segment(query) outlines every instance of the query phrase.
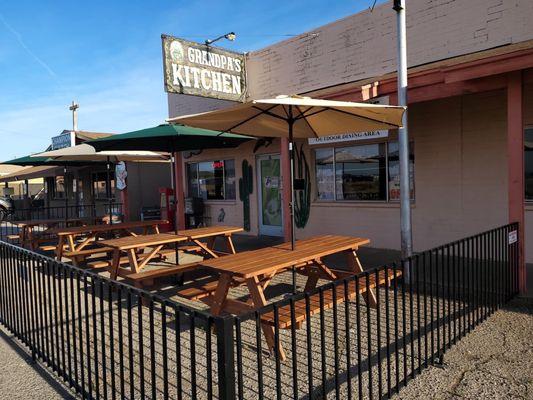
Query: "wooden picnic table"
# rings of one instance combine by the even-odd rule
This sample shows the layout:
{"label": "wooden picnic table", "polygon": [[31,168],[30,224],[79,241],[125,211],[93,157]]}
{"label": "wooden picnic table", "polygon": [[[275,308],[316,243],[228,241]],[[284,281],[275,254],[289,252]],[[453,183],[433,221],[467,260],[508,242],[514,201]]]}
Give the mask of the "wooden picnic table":
{"label": "wooden picnic table", "polygon": [[[228,226],[209,226],[211,227],[206,227],[183,230],[178,230],[177,235],[187,237],[188,241],[195,243],[201,250],[204,254],[217,259],[221,253],[214,250],[214,245],[216,238],[221,237],[225,240],[226,244],[227,252],[221,254],[234,254],[236,253],[232,238],[232,234],[242,232],[243,228],[242,227]],[[207,239],[207,244],[201,241]]]}
{"label": "wooden picnic table", "polygon": [[44,226],[45,230],[41,233],[50,234],[54,234],[54,228],[61,224],[65,224],[68,226],[77,225],[82,223],[82,219],[77,218],[61,219],[56,218],[54,219],[38,219],[14,221],[13,222],[19,229],[19,240],[22,247],[28,244],[31,250],[35,250],[38,238],[37,240],[35,233],[35,228]]}
{"label": "wooden picnic table", "polygon": [[[167,223],[165,220],[152,220],[148,221],[134,221],[111,224],[89,225],[76,227],[58,228],[50,230],[51,233],[55,233],[59,239],[56,251],[56,256],[57,260],[61,260],[66,251],[72,256],[81,251],[87,246],[95,241],[99,235],[105,233],[120,232],[130,236],[138,236],[133,230],[142,228],[144,236],[151,230],[156,233],[159,233],[159,225]],[[75,240],[81,236],[85,236],[78,244]]]}
{"label": "wooden picnic table", "polygon": [[[309,276],[304,290],[309,291],[315,288],[320,278],[334,280],[358,273],[363,271],[356,252],[360,246],[370,243],[370,239],[343,236],[329,235],[314,237],[296,242],[295,250],[291,250],[291,243],[287,243],[257,250],[244,252],[224,257],[205,260],[199,263],[200,266],[209,268],[219,273],[218,283],[213,293],[205,299],[214,315],[218,315],[224,311],[237,314],[258,309],[267,305],[264,290],[275,275],[294,267]],[[323,258],[337,253],[346,253],[349,264],[349,270],[335,270],[330,268],[324,263]],[[246,284],[250,295],[251,303],[228,298],[228,292],[231,286]],[[262,317],[262,328],[268,344],[271,350],[275,348],[275,341],[273,321],[268,320],[269,316],[265,313]],[[374,292],[368,288],[366,298],[371,306],[375,306],[376,302]],[[284,327],[290,326],[290,309],[288,313],[282,313],[284,320],[277,323],[284,322]],[[285,358],[283,350],[278,342],[278,351],[281,358]],[[305,310],[300,307],[298,310],[300,314],[305,314]],[[299,315],[300,322],[302,317]]]}
{"label": "wooden picnic table", "polygon": [[[132,273],[139,273],[162,249],[164,245],[188,241],[187,236],[180,236],[173,234],[166,233],[162,234],[153,234],[138,236],[132,236],[115,239],[99,241],[97,245],[112,249],[113,254],[111,266],[111,278],[116,279],[118,275],[126,276]],[[120,263],[121,253],[126,253],[129,261],[129,269],[122,273],[123,268],[120,267]],[[142,252],[147,248],[151,249],[149,253]]]}
{"label": "wooden picnic table", "polygon": [[[235,254],[236,251],[232,241],[232,233],[241,232],[244,228],[231,226],[214,226],[210,227],[195,228],[178,231],[177,236],[182,238],[174,243],[179,243],[179,249],[191,250],[183,244],[190,242],[194,243],[194,251],[198,250],[205,256],[211,258],[217,258],[222,255]],[[153,284],[154,279],[176,275],[193,270],[197,268],[198,263],[194,262],[186,265],[175,265],[165,266],[147,271],[142,271],[140,267],[138,271],[129,271],[125,272],[129,280],[139,287]],[[223,238],[227,247],[227,252],[218,251],[214,249],[214,245],[216,238]],[[142,254],[144,243],[139,242],[135,244],[137,253],[144,257]],[[207,238],[207,243],[202,242]],[[101,245],[106,246],[103,242]],[[164,250],[159,251],[164,253]],[[120,266],[118,271],[121,271]],[[119,275],[116,272],[115,276]]]}

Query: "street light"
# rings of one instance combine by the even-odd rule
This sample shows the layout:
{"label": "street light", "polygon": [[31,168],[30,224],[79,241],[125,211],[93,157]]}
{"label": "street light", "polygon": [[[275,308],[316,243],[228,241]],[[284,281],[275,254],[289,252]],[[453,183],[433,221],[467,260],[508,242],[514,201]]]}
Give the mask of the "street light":
{"label": "street light", "polygon": [[233,32],[229,32],[229,33],[222,35],[214,39],[209,39],[205,41],[205,45],[208,46],[215,42],[224,38],[230,41],[234,41],[236,38],[236,34]]}

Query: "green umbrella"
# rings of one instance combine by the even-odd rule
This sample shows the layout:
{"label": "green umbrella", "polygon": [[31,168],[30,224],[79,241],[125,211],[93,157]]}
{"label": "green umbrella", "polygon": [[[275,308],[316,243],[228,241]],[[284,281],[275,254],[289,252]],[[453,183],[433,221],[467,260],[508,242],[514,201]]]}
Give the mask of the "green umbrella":
{"label": "green umbrella", "polygon": [[[162,124],[157,126],[149,128],[92,140],[85,142],[92,146],[98,151],[121,150],[147,150],[159,152],[176,152],[220,148],[231,148],[236,147],[249,140],[254,140],[255,138],[242,135],[191,127],[178,124]],[[175,190],[176,182],[174,163],[172,159],[172,185]],[[178,222],[176,217],[175,224],[175,233],[178,229]],[[176,260],[178,259],[176,247]]]}
{"label": "green umbrella", "polygon": [[47,157],[32,157],[28,155],[28,156],[17,158],[10,160],[2,162],[1,164],[7,165],[30,166],[56,165],[49,162],[47,162],[51,159]]}
{"label": "green umbrella", "polygon": [[46,157],[34,157],[30,155],[2,162],[0,164],[7,165],[30,166],[83,166],[89,164],[95,164],[98,162],[84,161],[71,161],[55,160],[54,158]]}
{"label": "green umbrella", "polygon": [[179,125],[162,124],[154,127],[92,140],[87,142],[98,151],[113,150],[146,150],[164,152],[174,152],[196,150],[212,148],[227,148],[236,147],[246,141],[255,139],[247,136],[191,127]]}

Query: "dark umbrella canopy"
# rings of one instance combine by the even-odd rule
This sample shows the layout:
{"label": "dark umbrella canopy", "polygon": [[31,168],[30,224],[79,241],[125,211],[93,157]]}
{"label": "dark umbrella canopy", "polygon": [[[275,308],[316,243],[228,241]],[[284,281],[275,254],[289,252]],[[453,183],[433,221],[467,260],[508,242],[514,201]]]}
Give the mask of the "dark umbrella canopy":
{"label": "dark umbrella canopy", "polygon": [[146,150],[164,152],[174,152],[196,150],[212,148],[228,148],[235,147],[253,138],[241,135],[190,127],[182,125],[178,125],[163,124],[153,127],[93,140],[86,142],[99,151],[112,150]]}
{"label": "dark umbrella canopy", "polygon": [[17,158],[0,163],[6,165],[31,166],[81,166],[94,164],[98,164],[97,162],[81,161],[59,161],[52,158],[46,157],[33,157],[29,155],[28,156]]}

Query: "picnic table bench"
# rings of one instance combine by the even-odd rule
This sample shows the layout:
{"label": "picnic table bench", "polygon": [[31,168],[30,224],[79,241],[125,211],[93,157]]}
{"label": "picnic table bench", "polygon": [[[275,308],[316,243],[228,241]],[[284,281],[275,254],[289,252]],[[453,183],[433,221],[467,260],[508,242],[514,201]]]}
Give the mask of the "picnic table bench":
{"label": "picnic table bench", "polygon": [[[156,255],[160,253],[163,247],[168,244],[173,244],[187,241],[188,237],[166,233],[162,234],[158,233],[157,234],[123,237],[115,239],[105,240],[97,242],[99,246],[112,249],[111,278],[116,279],[119,275],[126,277],[133,273],[139,273]],[[121,268],[121,254],[126,252],[129,269]],[[147,248],[151,250],[148,254],[143,252]]]}
{"label": "picnic table bench", "polygon": [[[211,226],[207,227],[195,228],[177,231],[177,235],[187,237],[188,241],[194,243],[199,251],[209,257],[217,258],[221,255],[234,254],[236,253],[232,238],[232,234],[242,232],[243,228],[242,227],[228,226]],[[226,252],[215,251],[214,247],[215,241],[218,238],[223,238],[226,244]],[[202,241],[207,239],[206,244]]]}
{"label": "picnic table bench", "polygon": [[[178,242],[180,249],[188,249],[184,244],[190,242],[194,243],[194,248],[188,250],[198,251],[203,255],[210,258],[217,258],[222,255],[235,254],[236,252],[232,239],[232,234],[243,231],[243,228],[232,226],[213,226],[209,227],[195,228],[178,231],[177,235],[183,239]],[[191,263],[184,265],[172,265],[150,270],[142,270],[131,273],[127,273],[127,278],[134,283],[137,287],[148,286],[152,285],[155,279],[158,278],[181,274],[196,269],[199,263]],[[221,238],[225,241],[227,252],[215,251],[214,246],[216,238]],[[137,250],[142,251],[142,243],[140,243]],[[207,239],[206,244],[202,241]]]}
{"label": "picnic table bench", "polygon": [[[219,315],[224,311],[234,314],[241,314],[267,306],[264,290],[276,275],[294,267],[300,272],[308,276],[305,291],[313,290],[321,277],[332,281],[364,271],[356,253],[359,247],[370,243],[370,239],[333,235],[326,235],[297,241],[295,249],[291,251],[291,242],[257,250],[201,261],[198,265],[219,272],[218,282],[210,287],[210,292],[203,300],[208,304],[213,315]],[[286,358],[279,342],[276,347],[273,324],[277,323],[280,328],[291,327],[291,310],[280,308],[278,318],[275,322],[273,313],[262,313],[262,329],[270,349],[277,349],[282,360]],[[337,253],[346,253],[349,270],[338,270],[328,267],[323,258]],[[249,303],[228,297],[229,289],[233,286],[246,284],[250,297]],[[376,303],[374,288],[382,282],[373,279],[368,286],[360,287],[359,292],[363,294],[370,306],[375,307]],[[333,306],[333,296],[324,295],[322,305],[315,295],[311,297],[312,314]],[[306,317],[306,305],[298,302],[294,311],[297,323],[301,323]],[[355,287],[350,296],[356,296]],[[345,298],[339,294],[337,300]]]}
{"label": "picnic table bench", "polygon": [[[137,236],[134,229],[143,229],[143,234],[147,234],[151,230],[156,233],[159,233],[159,225],[166,223],[168,221],[160,220],[153,220],[149,221],[137,221],[125,222],[114,224],[89,225],[85,226],[60,228],[55,228],[49,231],[55,233],[59,239],[56,248],[56,259],[60,261],[65,256],[71,259],[75,265],[85,260],[89,255],[109,252],[112,250],[99,248],[85,249],[88,245],[97,243],[99,235],[110,233],[119,233],[131,236]],[[80,241],[76,240],[83,237]]]}
{"label": "picnic table bench", "polygon": [[44,219],[22,220],[11,222],[19,228],[18,240],[20,245],[24,247],[28,245],[31,250],[35,250],[41,238],[36,234],[35,229],[39,227],[44,227],[46,228],[38,233],[42,234],[54,234],[54,230],[58,225],[65,224],[67,227],[70,226],[82,224],[83,220],[79,218],[70,218],[67,220],[63,218],[61,219],[56,218],[54,219]]}

